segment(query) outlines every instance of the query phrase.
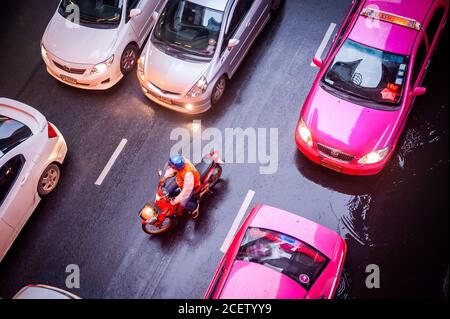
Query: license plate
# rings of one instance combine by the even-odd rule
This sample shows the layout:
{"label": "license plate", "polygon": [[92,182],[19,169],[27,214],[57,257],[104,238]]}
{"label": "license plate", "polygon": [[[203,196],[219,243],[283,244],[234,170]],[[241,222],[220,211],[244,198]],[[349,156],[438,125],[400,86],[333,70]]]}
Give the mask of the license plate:
{"label": "license plate", "polygon": [[156,94],[156,97],[160,100],[168,104],[172,104],[172,100],[163,96]]}
{"label": "license plate", "polygon": [[340,172],[342,171],[342,167],[341,166],[330,163],[323,161],[321,161],[321,165],[325,167],[335,171]]}
{"label": "license plate", "polygon": [[77,80],[71,77],[69,77],[65,75],[60,75],[60,77],[63,81],[68,82],[73,84],[77,84]]}

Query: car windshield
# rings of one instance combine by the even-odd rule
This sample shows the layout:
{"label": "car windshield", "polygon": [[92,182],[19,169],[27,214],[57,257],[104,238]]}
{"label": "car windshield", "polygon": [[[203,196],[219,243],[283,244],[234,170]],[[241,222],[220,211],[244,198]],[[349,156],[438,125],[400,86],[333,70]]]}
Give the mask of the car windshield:
{"label": "car windshield", "polygon": [[20,122],[9,118],[4,116],[0,116],[0,158],[9,151],[30,137],[32,134],[31,130],[27,126]]}
{"label": "car windshield", "polygon": [[121,19],[124,0],[62,0],[62,1],[58,10],[61,15],[67,19],[73,22],[79,21],[81,25],[92,27],[99,27],[104,28],[115,27],[119,25]]}
{"label": "car windshield", "polygon": [[271,268],[290,277],[307,290],[310,289],[329,261],[324,255],[312,247],[301,241],[290,236],[270,230],[251,227],[247,230],[236,259],[260,264]]}
{"label": "car windshield", "polygon": [[161,14],[160,18],[156,26],[153,38],[162,43],[169,46],[174,47],[186,53],[205,58],[211,59],[215,52],[221,28],[223,16],[223,12],[212,9],[189,1],[181,0],[170,0]]}
{"label": "car windshield", "polygon": [[337,90],[350,99],[362,100],[376,104],[393,107],[397,106],[401,101],[406,80],[408,57],[401,55],[386,52],[376,49],[368,47],[348,39],[345,42],[335,57],[332,63],[322,79],[322,83]]}

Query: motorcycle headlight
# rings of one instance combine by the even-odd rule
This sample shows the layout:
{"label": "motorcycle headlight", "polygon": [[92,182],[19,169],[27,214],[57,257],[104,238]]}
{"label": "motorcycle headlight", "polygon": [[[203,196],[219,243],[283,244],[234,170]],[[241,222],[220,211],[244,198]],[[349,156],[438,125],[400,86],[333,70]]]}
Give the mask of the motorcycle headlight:
{"label": "motorcycle headlight", "polygon": [[307,126],[306,125],[303,119],[301,119],[297,129],[298,131],[298,133],[302,140],[310,147],[314,146],[313,145],[313,142],[311,133]]}
{"label": "motorcycle headlight", "polygon": [[380,150],[374,151],[371,152],[361,158],[358,162],[360,164],[374,164],[379,162],[383,160],[387,155],[389,151],[389,147],[387,147],[385,148]]}
{"label": "motorcycle headlight", "polygon": [[105,61],[94,66],[91,71],[92,74],[100,74],[105,72],[112,64],[114,60],[114,55],[112,55],[109,59]]}
{"label": "motorcycle headlight", "polygon": [[194,98],[199,96],[205,93],[208,87],[208,83],[207,79],[203,76],[193,87],[189,92],[188,91],[187,97]]}

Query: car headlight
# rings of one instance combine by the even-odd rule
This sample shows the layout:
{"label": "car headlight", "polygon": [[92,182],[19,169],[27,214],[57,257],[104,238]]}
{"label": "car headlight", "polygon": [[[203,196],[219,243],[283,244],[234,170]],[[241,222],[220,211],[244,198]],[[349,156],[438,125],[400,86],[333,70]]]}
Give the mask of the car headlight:
{"label": "car headlight", "polygon": [[44,45],[42,43],[41,45],[41,53],[43,58],[46,59],[47,59],[47,51]]}
{"label": "car headlight", "polygon": [[100,74],[105,72],[112,64],[114,60],[114,55],[112,55],[109,59],[105,61],[94,66],[91,71],[92,74]]}
{"label": "car headlight", "polygon": [[303,119],[300,119],[300,121],[297,129],[298,131],[298,133],[302,140],[310,147],[314,146],[313,145],[313,142],[311,133],[307,126],[306,125]]}
{"label": "car headlight", "polygon": [[137,63],[138,69],[138,75],[141,81],[145,81],[144,66],[145,57],[143,56],[142,56],[138,59]]}
{"label": "car headlight", "polygon": [[203,76],[193,87],[189,92],[188,91],[187,97],[194,98],[199,96],[205,93],[208,87],[208,82],[206,78],[206,77]]}
{"label": "car headlight", "polygon": [[361,158],[358,162],[360,164],[374,164],[379,162],[383,160],[387,155],[389,151],[389,147],[387,147],[385,148],[380,150],[374,151],[371,152]]}

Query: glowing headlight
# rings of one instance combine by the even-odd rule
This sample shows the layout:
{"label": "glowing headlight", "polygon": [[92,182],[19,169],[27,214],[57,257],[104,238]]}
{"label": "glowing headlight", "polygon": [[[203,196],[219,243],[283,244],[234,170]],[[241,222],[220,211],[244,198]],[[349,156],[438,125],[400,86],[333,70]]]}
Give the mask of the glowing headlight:
{"label": "glowing headlight", "polygon": [[363,164],[374,164],[379,162],[384,159],[387,155],[389,151],[389,148],[387,147],[385,148],[377,151],[373,151],[361,158],[358,162],[358,163]]}
{"label": "glowing headlight", "polygon": [[92,74],[100,74],[105,72],[112,64],[114,60],[114,55],[104,62],[98,64],[93,67],[91,71]]}
{"label": "glowing headlight", "polygon": [[47,57],[47,51],[43,44],[41,44],[41,53],[43,58],[46,59]]}
{"label": "glowing headlight", "polygon": [[141,81],[145,81],[144,67],[144,63],[145,59],[144,56],[142,56],[138,59],[137,63],[138,67],[138,75]]}
{"label": "glowing headlight", "polygon": [[199,96],[205,93],[208,87],[208,83],[206,78],[203,76],[193,87],[189,92],[188,91],[187,97],[194,98]]}
{"label": "glowing headlight", "polygon": [[303,119],[301,119],[299,124],[298,127],[298,133],[302,140],[310,147],[314,146],[313,145],[313,142],[311,133],[307,126],[306,125]]}

